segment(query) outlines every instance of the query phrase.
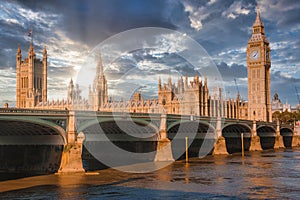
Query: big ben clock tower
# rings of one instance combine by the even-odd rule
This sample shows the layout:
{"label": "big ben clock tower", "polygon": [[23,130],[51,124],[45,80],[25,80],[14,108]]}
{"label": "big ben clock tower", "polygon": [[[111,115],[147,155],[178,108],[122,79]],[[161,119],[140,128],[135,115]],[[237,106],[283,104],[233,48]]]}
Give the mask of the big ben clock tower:
{"label": "big ben clock tower", "polygon": [[252,29],[252,36],[248,42],[247,49],[247,58],[248,80],[248,120],[258,120],[271,122],[272,120],[271,104],[270,87],[270,69],[271,65],[270,54],[270,48],[269,43],[265,36],[264,31],[264,26],[261,20],[260,15],[260,11],[261,10],[257,9],[257,15],[254,23]]}

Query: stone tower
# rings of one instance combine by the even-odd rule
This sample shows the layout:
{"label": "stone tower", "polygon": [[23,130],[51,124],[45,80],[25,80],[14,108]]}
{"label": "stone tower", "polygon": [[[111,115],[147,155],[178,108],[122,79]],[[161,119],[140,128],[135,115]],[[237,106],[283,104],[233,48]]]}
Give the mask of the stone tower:
{"label": "stone tower", "polygon": [[72,102],[72,104],[77,103],[82,100],[81,94],[81,90],[79,88],[79,84],[74,85],[73,80],[71,79],[68,86],[67,99],[68,102]]}
{"label": "stone tower", "polygon": [[22,55],[20,46],[18,46],[16,57],[16,107],[21,108],[30,108],[36,106],[38,103],[47,101],[47,51],[45,46],[42,60],[36,58],[36,54],[34,50],[32,42],[31,41],[28,53],[28,57],[22,60]]}
{"label": "stone tower", "polygon": [[261,20],[260,14],[260,10],[257,8],[257,15],[254,23],[252,29],[252,36],[248,42],[247,49],[247,58],[248,80],[248,119],[253,120],[272,121],[271,103],[270,88],[270,71],[271,63],[270,52],[270,48],[269,43],[265,36],[264,30],[264,26]]}
{"label": "stone tower", "polygon": [[164,107],[164,111],[169,114],[181,114],[188,115],[207,116],[209,115],[208,104],[209,98],[209,94],[206,76],[204,80],[200,80],[197,74],[189,84],[187,75],[184,80],[180,77],[177,85],[172,83],[171,77],[168,78],[168,82],[162,85],[159,77],[158,86],[158,102],[162,109]]}
{"label": "stone tower", "polygon": [[93,83],[93,87],[91,88],[90,86],[89,91],[89,106],[90,104],[93,108],[93,110],[100,110],[101,108],[108,100],[107,82],[106,78],[104,74],[103,66],[100,52],[99,51],[98,61],[96,69],[96,74]]}

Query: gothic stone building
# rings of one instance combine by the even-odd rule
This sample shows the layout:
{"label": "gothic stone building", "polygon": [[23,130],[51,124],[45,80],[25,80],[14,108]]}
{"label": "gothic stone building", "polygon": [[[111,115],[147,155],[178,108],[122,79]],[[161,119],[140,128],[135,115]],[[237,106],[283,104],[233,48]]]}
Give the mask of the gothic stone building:
{"label": "gothic stone building", "polygon": [[89,94],[87,100],[81,97],[80,92],[79,85],[75,85],[71,79],[69,86],[66,100],[47,101],[47,51],[44,49],[42,61],[37,59],[31,42],[27,57],[22,62],[22,56],[20,47],[18,48],[16,57],[17,75],[17,107],[22,108],[53,109],[69,109],[102,111],[113,112],[128,112],[161,113],[192,115],[214,117],[220,117],[255,120],[271,121],[270,80],[270,71],[271,63],[269,43],[264,34],[264,26],[261,20],[259,10],[252,28],[252,34],[247,46],[248,91],[248,102],[240,98],[238,93],[236,99],[223,99],[221,88],[212,95],[208,89],[208,82],[206,78],[202,79],[196,75],[191,82],[187,77],[178,79],[177,84],[172,83],[171,77],[166,83],[162,84],[160,78],[158,81],[158,98],[145,100],[140,92],[134,94],[130,100],[126,101],[119,101],[109,100],[107,82],[103,69],[101,55],[99,54],[93,85],[89,87]]}
{"label": "gothic stone building", "polygon": [[89,105],[92,106],[92,110],[100,110],[103,106],[108,100],[108,94],[107,81],[103,71],[103,66],[100,53],[99,53],[97,66],[96,69],[96,74],[93,83],[93,87],[89,86],[89,98],[88,96],[89,101]]}
{"label": "gothic stone building", "polygon": [[36,54],[33,47],[31,42],[28,52],[28,57],[22,60],[22,53],[19,45],[16,56],[16,72],[17,76],[16,83],[16,106],[19,108],[28,108],[35,107],[38,103],[47,101],[47,52],[46,48],[44,48],[42,60],[36,58]]}

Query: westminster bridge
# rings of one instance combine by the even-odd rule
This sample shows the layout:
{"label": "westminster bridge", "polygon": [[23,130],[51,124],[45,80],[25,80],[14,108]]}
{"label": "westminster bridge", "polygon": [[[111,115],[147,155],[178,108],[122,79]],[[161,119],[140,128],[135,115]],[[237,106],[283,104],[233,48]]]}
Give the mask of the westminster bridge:
{"label": "westminster bridge", "polygon": [[[299,146],[299,141],[295,127],[291,125],[283,125],[278,122],[270,123],[265,122],[211,117],[159,114],[137,113],[125,113],[82,111],[22,109],[10,108],[0,108],[0,157],[2,162],[0,166],[1,171],[9,170],[13,171],[32,170],[68,172],[77,172],[84,171],[82,160],[83,156],[83,147],[90,144],[105,142],[110,142],[125,150],[137,153],[154,152],[152,160],[159,161],[178,159],[184,158],[186,154],[185,148],[187,143],[189,156],[200,156],[200,148],[206,145],[206,152],[210,154],[224,154],[241,152],[243,143],[246,151],[253,151],[258,150]],[[170,144],[170,151],[160,151],[165,144]]]}

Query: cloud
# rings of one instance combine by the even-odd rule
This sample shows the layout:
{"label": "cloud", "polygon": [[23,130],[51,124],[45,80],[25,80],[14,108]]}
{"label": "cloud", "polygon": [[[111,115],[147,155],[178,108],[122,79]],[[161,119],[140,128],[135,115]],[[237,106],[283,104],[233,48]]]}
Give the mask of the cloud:
{"label": "cloud", "polygon": [[[0,69],[0,75],[1,79],[0,80],[0,90],[2,95],[0,95],[0,103],[1,107],[4,103],[9,103],[10,106],[14,106],[15,105],[14,103],[15,95],[16,87],[15,89],[16,79],[15,80],[16,75],[15,70],[11,67],[4,69]],[[3,95],[4,94],[6,95]]]}
{"label": "cloud", "polygon": [[187,1],[183,1],[184,9],[184,11],[188,13],[189,15],[188,17],[190,21],[190,26],[196,30],[197,31],[201,30],[203,28],[203,24],[202,21],[206,19],[210,14],[209,10],[207,10],[207,8],[203,6],[201,6],[197,7],[192,5],[188,2]]}
{"label": "cloud", "polygon": [[189,37],[188,39],[185,34],[182,34],[177,32],[175,33],[165,34],[156,36],[156,40],[155,45],[156,49],[152,51],[152,55],[156,53],[160,53],[158,54],[165,53],[170,54],[174,53],[177,54],[186,50],[189,48],[188,41]]}
{"label": "cloud", "polygon": [[[81,70],[94,72],[96,60],[90,51],[98,44],[114,34],[134,28],[141,27],[164,27],[179,31],[191,37],[203,47],[218,65],[219,70],[225,78],[225,84],[234,98],[236,91],[235,85],[232,79],[236,77],[239,89],[247,95],[247,83],[245,75],[246,55],[246,46],[251,34],[251,29],[256,15],[255,8],[257,3],[253,0],[222,1],[218,0],[203,1],[185,0],[133,0],[129,1],[119,0],[88,0],[83,2],[82,0],[67,1],[62,4],[60,0],[44,1],[14,1],[4,0],[0,6],[0,28],[1,34],[0,47],[0,69],[7,84],[14,86],[13,78],[5,77],[4,73],[15,70],[15,54],[18,44],[21,45],[23,57],[27,56],[30,39],[26,35],[31,27],[34,33],[33,41],[37,56],[41,57],[42,50],[46,45],[49,53],[49,98],[66,95],[66,85],[71,77],[76,77]],[[279,88],[284,87],[274,77],[284,80],[286,85],[296,83],[300,76],[300,36],[300,3],[296,0],[288,0],[282,1],[264,0],[260,2],[261,16],[265,26],[265,32],[271,46],[272,69],[272,88]],[[150,78],[154,80],[154,74],[166,74],[170,72],[191,76],[199,72],[177,55],[187,52],[190,46],[184,42],[184,37],[170,34],[171,35],[157,35],[154,41],[157,48],[147,49],[135,52],[119,52],[110,47],[106,50],[113,55],[119,55],[118,59],[106,66],[107,70],[107,76],[111,84],[128,71],[134,69],[148,70]],[[14,87],[10,93],[0,87],[2,99],[15,99]],[[293,98],[293,87],[281,92]],[[199,60],[203,55],[192,55]],[[140,78],[139,74],[132,79]],[[155,88],[152,84],[147,88]],[[92,63],[85,63],[91,59]],[[106,55],[102,56],[106,59]]]}
{"label": "cloud", "polygon": [[21,25],[21,23],[16,19],[6,19],[6,21],[5,19],[6,23],[14,25],[18,24],[16,25]]}
{"label": "cloud", "polygon": [[216,0],[211,0],[206,4],[210,5],[214,4],[218,1]]}
{"label": "cloud", "polygon": [[247,67],[243,65],[240,65],[235,63],[230,66],[226,63],[223,62],[217,65],[217,66],[223,79],[223,80],[227,81],[231,81],[236,78],[246,78],[247,76]]}
{"label": "cloud", "polygon": [[63,13],[63,15],[61,23],[62,27],[68,34],[67,36],[74,40],[79,41],[93,47],[110,36],[129,29],[141,27],[153,27],[157,26],[159,27],[174,28],[173,24],[166,19],[165,18],[164,13],[168,11],[166,6],[168,2],[159,0],[142,0],[144,1],[136,0],[127,1],[121,0],[100,0],[102,1],[92,0],[85,1],[79,0],[67,1],[62,4],[60,0],[56,0],[49,2],[23,2],[25,5],[30,6],[35,5],[37,11],[39,9],[46,10],[44,9],[50,10],[55,13]]}
{"label": "cloud", "polygon": [[[55,91],[53,92],[49,92],[49,98],[63,94],[59,90],[65,90],[64,85],[66,79],[76,76],[77,71],[80,67],[89,48],[88,46],[83,44],[68,37],[66,33],[59,26],[62,14],[51,13],[49,10],[34,10],[29,7],[27,7],[15,2],[4,2],[0,8],[0,12],[4,14],[0,16],[0,24],[2,20],[6,24],[4,32],[14,32],[7,35],[7,38],[12,38],[1,41],[2,45],[6,48],[1,48],[0,55],[2,58],[0,62],[0,68],[11,68],[15,67],[15,54],[17,47],[17,43],[21,44],[23,58],[27,56],[27,49],[29,46],[29,42],[30,38],[27,37],[28,30],[33,29],[33,37],[34,47],[38,57],[41,57],[44,46],[47,46],[48,54],[48,71],[49,78],[48,85],[49,91]],[[1,93],[6,93],[6,95],[11,95],[5,91],[1,91],[1,87],[0,89]],[[7,48],[7,46],[13,46],[13,49]],[[15,92],[15,89],[10,90]]]}
{"label": "cloud", "polygon": [[275,72],[279,71],[287,76],[292,77],[299,77],[300,60],[299,56],[296,56],[300,54],[299,43],[299,39],[297,42],[297,39],[293,39],[293,36],[289,38],[285,38],[282,40],[278,39],[278,41],[274,41],[271,45],[271,50],[272,50],[271,54],[272,62],[271,70],[275,73]]}
{"label": "cloud", "polygon": [[250,10],[246,8],[244,7],[246,6],[243,6],[241,1],[234,1],[234,3],[228,8],[230,9],[225,10],[222,14],[222,16],[224,16],[231,19],[235,19],[240,15],[248,15],[250,12]]}
{"label": "cloud", "polygon": [[287,102],[293,105],[296,105],[298,102],[297,96],[295,88],[296,86],[299,91],[300,79],[300,78],[295,78],[283,72],[277,71],[271,74],[271,93],[272,97],[273,95],[276,91],[279,95],[283,103],[284,102],[289,101]]}
{"label": "cloud", "polygon": [[281,26],[285,27],[289,27],[296,26],[299,31],[300,26],[299,25],[300,11],[299,13],[300,6],[299,1],[295,0],[276,1],[270,0],[262,0],[260,1],[259,1],[261,12],[263,17],[270,21],[272,21],[278,25]]}

